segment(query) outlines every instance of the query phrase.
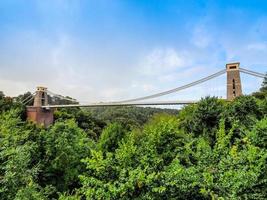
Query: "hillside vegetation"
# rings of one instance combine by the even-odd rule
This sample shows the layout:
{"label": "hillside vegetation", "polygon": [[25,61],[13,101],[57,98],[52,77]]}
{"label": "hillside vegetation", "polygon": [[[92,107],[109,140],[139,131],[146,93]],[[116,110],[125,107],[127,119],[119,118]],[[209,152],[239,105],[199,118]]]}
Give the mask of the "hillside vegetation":
{"label": "hillside vegetation", "polygon": [[56,123],[47,129],[25,121],[25,108],[0,92],[0,199],[7,200],[35,200],[56,199],[65,200],[100,199],[267,199],[267,80],[266,78],[260,91],[252,95],[239,97],[230,103],[213,97],[205,97],[197,104],[184,107],[180,112],[171,110],[164,110],[145,108],[124,108],[87,110],[77,109],[65,109],[59,110],[55,113]]}

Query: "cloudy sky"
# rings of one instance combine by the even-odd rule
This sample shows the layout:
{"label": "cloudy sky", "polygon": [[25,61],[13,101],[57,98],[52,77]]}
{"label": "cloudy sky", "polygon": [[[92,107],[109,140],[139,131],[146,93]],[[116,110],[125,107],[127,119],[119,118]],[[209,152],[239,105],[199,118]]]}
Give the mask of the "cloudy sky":
{"label": "cloudy sky", "polygon": [[[47,86],[53,92],[74,97],[83,102],[119,100],[143,96],[174,88],[198,79],[223,69],[227,62],[239,61],[243,67],[263,73],[267,71],[267,1],[263,0],[0,0],[0,88],[5,94],[13,96],[29,91],[34,91],[37,85]],[[165,100],[188,99],[198,99],[202,96],[213,95],[225,97],[226,89],[226,77],[222,76],[214,80],[175,95],[171,95],[163,98]],[[243,91],[249,93],[259,88],[261,80],[242,74]]]}

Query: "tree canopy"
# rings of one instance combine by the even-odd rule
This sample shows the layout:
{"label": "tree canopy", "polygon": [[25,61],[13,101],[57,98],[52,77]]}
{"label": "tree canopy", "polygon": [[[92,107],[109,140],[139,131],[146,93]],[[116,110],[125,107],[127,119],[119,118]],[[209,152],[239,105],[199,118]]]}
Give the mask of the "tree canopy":
{"label": "tree canopy", "polygon": [[[266,79],[258,95],[241,96],[230,102],[220,100],[215,97],[206,97],[196,104],[186,106],[179,111],[173,110],[129,107],[131,108],[95,109],[60,109],[55,114],[55,123],[47,128],[30,123],[25,120],[25,107],[16,102],[13,98],[7,97],[0,92],[0,199],[37,200],[57,199],[63,200],[104,199],[233,199],[267,199],[267,105],[265,85]],[[17,98],[26,98],[28,93]]]}

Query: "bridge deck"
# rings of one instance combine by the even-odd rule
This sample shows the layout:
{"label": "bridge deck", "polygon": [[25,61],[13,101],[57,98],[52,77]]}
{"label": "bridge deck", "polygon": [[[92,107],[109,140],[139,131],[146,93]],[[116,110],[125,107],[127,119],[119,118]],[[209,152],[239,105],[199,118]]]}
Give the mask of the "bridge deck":
{"label": "bridge deck", "polygon": [[197,103],[197,101],[159,101],[157,102],[141,102],[125,103],[107,102],[104,103],[104,102],[88,104],[85,105],[81,104],[60,105],[52,105],[42,106],[42,108],[48,108],[46,109],[53,108],[65,108],[82,107],[98,107],[103,106],[107,107],[118,106],[141,106],[158,105],[184,105]]}

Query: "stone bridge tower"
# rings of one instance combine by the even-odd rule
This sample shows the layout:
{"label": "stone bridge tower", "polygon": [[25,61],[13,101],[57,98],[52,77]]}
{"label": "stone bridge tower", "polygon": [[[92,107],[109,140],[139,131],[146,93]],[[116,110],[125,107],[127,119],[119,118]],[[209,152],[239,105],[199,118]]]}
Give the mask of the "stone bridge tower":
{"label": "stone bridge tower", "polygon": [[227,78],[227,100],[231,100],[230,101],[236,98],[237,97],[242,95],[242,87],[241,82],[240,73],[239,69],[240,63],[228,63],[230,64],[226,64]]}
{"label": "stone bridge tower", "polygon": [[54,119],[54,110],[52,109],[46,109],[41,107],[44,106],[48,105],[48,99],[47,88],[43,87],[37,87],[37,90],[34,98],[34,102],[33,106],[28,106],[27,109],[27,117],[28,121],[31,121],[39,125],[41,125],[47,127],[53,123]]}

